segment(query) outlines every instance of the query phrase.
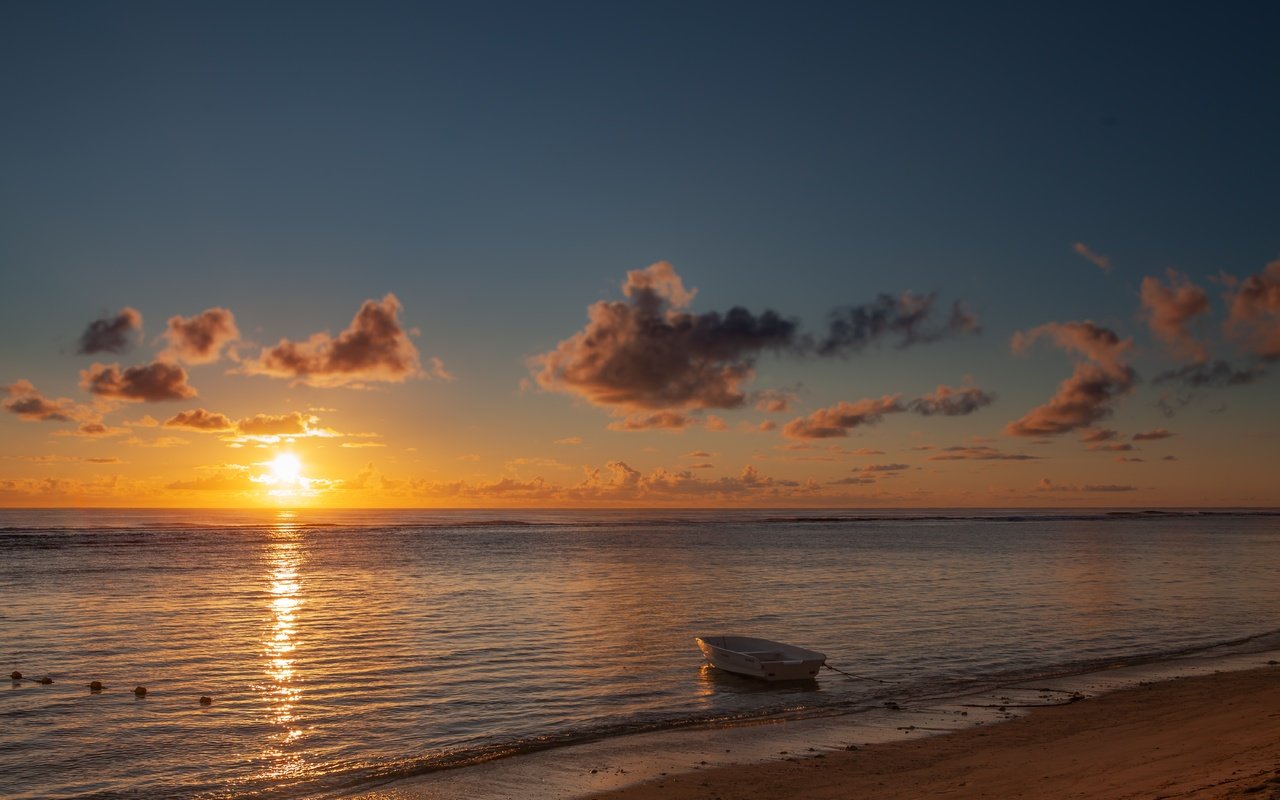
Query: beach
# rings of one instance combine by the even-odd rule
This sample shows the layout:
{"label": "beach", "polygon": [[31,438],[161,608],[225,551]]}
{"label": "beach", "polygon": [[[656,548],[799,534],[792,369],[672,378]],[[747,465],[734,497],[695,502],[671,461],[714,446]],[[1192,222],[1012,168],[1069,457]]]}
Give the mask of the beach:
{"label": "beach", "polygon": [[868,745],[859,749],[784,757],[768,762],[688,771],[590,797],[602,800],[792,798],[881,798],[888,800],[927,797],[970,798],[1280,798],[1280,667],[1272,665],[1254,670],[1187,677],[1125,689],[1067,705],[1039,708],[1023,718],[927,738]]}

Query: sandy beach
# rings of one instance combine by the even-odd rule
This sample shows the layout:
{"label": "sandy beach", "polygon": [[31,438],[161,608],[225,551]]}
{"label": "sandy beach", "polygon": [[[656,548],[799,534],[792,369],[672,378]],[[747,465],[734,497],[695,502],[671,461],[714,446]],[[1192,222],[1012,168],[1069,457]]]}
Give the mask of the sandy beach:
{"label": "sandy beach", "polygon": [[859,747],[850,751],[784,756],[770,762],[704,769],[669,776],[594,796],[600,800],[639,800],[681,798],[729,800],[769,798],[954,798],[1280,798],[1280,669],[1273,665],[1255,670],[1188,677],[1122,690],[1072,704],[1035,709],[1030,715],[1007,722],[964,730],[947,735]]}

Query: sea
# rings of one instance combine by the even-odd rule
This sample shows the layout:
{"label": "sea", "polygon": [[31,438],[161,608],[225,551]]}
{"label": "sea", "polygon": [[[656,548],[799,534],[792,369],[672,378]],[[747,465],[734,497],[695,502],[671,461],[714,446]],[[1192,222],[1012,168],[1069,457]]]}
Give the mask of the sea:
{"label": "sea", "polygon": [[[1275,648],[1280,642],[1280,514],[1272,510],[1024,511],[962,509],[877,511],[711,510],[373,510],[0,510],[0,668],[23,679],[0,678],[0,796],[7,798],[286,798],[342,796],[408,777],[629,733],[860,712],[889,700],[947,696],[990,685],[1204,653]],[[703,634],[741,634],[781,640],[826,652],[830,664],[873,681],[825,673],[815,682],[775,687],[706,667],[693,639]]]}

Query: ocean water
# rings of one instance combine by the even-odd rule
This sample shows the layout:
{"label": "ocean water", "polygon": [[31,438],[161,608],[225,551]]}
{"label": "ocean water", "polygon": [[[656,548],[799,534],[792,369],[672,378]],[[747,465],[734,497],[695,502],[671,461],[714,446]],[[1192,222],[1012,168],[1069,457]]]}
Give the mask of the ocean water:
{"label": "ocean water", "polygon": [[[936,696],[999,681],[1060,674],[1220,647],[1275,647],[1280,634],[1280,515],[1271,512],[1165,513],[1050,512],[522,511],[42,511],[0,511],[0,668],[55,683],[0,680],[0,796],[10,798],[117,797],[299,797],[355,791],[385,780],[583,740],[637,731],[764,717],[853,713],[892,698]],[[896,681],[884,685],[825,674],[815,683],[775,688],[705,668],[692,640],[700,633],[741,633],[789,641],[822,650],[837,668]]]}

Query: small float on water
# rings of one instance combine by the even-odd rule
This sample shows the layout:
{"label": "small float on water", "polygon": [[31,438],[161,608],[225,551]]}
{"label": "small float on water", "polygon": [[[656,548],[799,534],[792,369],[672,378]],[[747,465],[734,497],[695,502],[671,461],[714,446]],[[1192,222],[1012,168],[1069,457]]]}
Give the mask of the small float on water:
{"label": "small float on water", "polygon": [[797,646],[759,638],[740,636],[703,636],[694,638],[707,661],[717,668],[729,672],[770,681],[814,680],[826,661],[826,654]]}

